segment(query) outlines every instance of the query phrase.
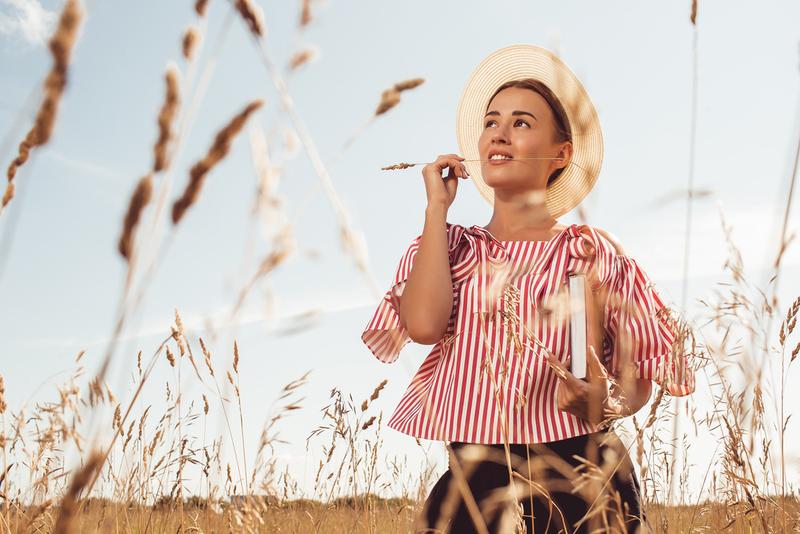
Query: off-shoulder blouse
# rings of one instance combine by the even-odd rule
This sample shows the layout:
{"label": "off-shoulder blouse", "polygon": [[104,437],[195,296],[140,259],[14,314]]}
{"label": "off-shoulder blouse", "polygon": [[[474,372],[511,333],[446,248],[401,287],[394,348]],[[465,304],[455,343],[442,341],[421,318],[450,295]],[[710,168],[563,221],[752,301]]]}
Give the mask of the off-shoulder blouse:
{"label": "off-shoulder blouse", "polygon": [[[411,380],[388,422],[391,428],[422,439],[486,443],[534,443],[560,440],[597,431],[600,427],[556,406],[556,373],[546,364],[543,345],[569,367],[570,351],[569,321],[565,307],[567,276],[585,272],[595,288],[605,286],[607,296],[603,305],[604,344],[601,360],[612,376],[619,376],[623,365],[633,366],[636,377],[654,380],[671,395],[684,396],[694,392],[694,374],[680,348],[674,347],[675,323],[647,274],[631,256],[618,254],[611,242],[589,225],[572,224],[548,241],[498,241],[486,228],[446,223],[454,306],[444,338],[435,344]],[[410,338],[399,319],[399,301],[419,248],[422,235],[415,238],[402,256],[393,281],[360,337],[380,362],[393,363]]]}

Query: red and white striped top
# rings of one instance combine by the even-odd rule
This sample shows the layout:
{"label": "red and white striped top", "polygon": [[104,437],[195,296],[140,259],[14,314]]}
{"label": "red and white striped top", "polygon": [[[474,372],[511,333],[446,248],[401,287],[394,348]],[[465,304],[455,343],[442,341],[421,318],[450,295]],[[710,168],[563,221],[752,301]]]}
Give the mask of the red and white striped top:
{"label": "red and white striped top", "polygon": [[[603,319],[605,337],[602,361],[611,374],[618,377],[623,359],[630,359],[638,377],[654,380],[671,395],[682,396],[694,392],[694,373],[680,350],[672,350],[675,331],[666,308],[645,272],[634,259],[617,253],[612,243],[589,225],[572,224],[548,241],[499,241],[481,226],[467,227],[446,223],[454,302],[446,334],[432,349],[416,373],[390,419],[387,426],[422,439],[456,441],[490,444],[503,442],[506,433],[508,443],[538,443],[564,439],[597,431],[600,427],[558,408],[556,398],[557,376],[546,363],[539,342],[569,366],[570,343],[566,293],[568,274],[584,273],[609,289]],[[401,259],[394,280],[360,338],[378,359],[391,364],[411,338],[399,320],[399,300],[420,245],[421,235],[413,241]]]}

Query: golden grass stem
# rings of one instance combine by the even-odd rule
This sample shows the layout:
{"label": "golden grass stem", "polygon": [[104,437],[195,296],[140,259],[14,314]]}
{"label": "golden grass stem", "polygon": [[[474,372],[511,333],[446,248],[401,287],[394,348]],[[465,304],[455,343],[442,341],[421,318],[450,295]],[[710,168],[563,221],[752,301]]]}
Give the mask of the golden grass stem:
{"label": "golden grass stem", "polygon": [[251,114],[263,105],[263,101],[257,100],[252,102],[236,115],[217,133],[211,146],[204,157],[192,166],[187,186],[182,195],[173,203],[172,214],[173,225],[177,225],[191,206],[196,202],[207,174],[220,161],[227,155],[234,137],[238,134]]}
{"label": "golden grass stem", "polygon": [[49,42],[49,47],[53,60],[53,65],[44,82],[43,100],[37,112],[34,125],[20,144],[18,150],[18,154],[7,168],[7,184],[0,207],[0,214],[14,196],[15,188],[14,179],[18,168],[27,161],[30,151],[35,147],[45,145],[49,140],[54,127],[62,95],[67,84],[68,65],[83,15],[79,0],[67,0],[62,10],[54,33]]}
{"label": "golden grass stem", "polygon": [[300,139],[301,143],[309,157],[313,167],[334,210],[340,228],[341,242],[344,249],[352,254],[358,268],[366,278],[373,292],[377,296],[382,293],[376,284],[368,264],[365,251],[357,243],[360,233],[355,232],[350,222],[350,216],[344,207],[332,182],[329,173],[320,156],[315,144],[304,123],[294,108],[294,100],[290,95],[286,85],[268,52],[266,41],[263,37],[254,34],[257,50],[271,80],[279,94],[284,111],[289,115],[292,124]]}

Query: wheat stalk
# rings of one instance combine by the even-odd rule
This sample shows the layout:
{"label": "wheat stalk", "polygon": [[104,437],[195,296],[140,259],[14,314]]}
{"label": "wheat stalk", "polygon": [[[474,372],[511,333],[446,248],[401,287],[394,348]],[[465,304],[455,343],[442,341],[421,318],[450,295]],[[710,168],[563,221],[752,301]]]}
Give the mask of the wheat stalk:
{"label": "wheat stalk", "polygon": [[343,146],[338,157],[341,158],[343,152],[347,150],[368,126],[378,117],[384,114],[398,105],[401,100],[401,93],[416,88],[424,83],[424,78],[414,78],[395,83],[392,87],[386,89],[381,93],[380,100],[372,116],[352,134]]}
{"label": "wheat stalk", "polygon": [[118,249],[120,253],[126,260],[130,260],[132,252],[132,246],[134,231],[140,219],[142,212],[151,199],[152,194],[153,178],[151,173],[140,179],[132,195],[124,218],[122,234],[118,243]]}
{"label": "wheat stalk", "polygon": [[190,171],[189,182],[181,197],[173,203],[172,214],[173,225],[177,225],[191,205],[195,203],[198,197],[206,175],[214,166],[227,155],[232,141],[242,128],[249,116],[263,104],[262,100],[257,100],[247,105],[244,109],[231,119],[229,123],[218,132],[211,147],[203,158],[193,165]]}
{"label": "wheat stalk", "polygon": [[197,45],[200,41],[202,35],[197,27],[193,26],[189,26],[185,31],[182,40],[182,53],[184,58],[188,60],[193,59]]}
{"label": "wheat stalk", "polygon": [[250,30],[258,37],[263,37],[265,33],[265,29],[263,19],[263,13],[260,7],[254,4],[252,0],[235,0],[235,7],[247,24]]}
{"label": "wheat stalk", "polygon": [[83,13],[78,0],[67,0],[60,15],[57,27],[49,43],[49,48],[53,58],[53,65],[44,82],[44,97],[37,112],[34,125],[19,146],[18,154],[7,169],[7,185],[2,199],[1,212],[14,196],[15,189],[14,178],[18,168],[27,161],[31,149],[46,144],[49,140],[53,130],[61,98],[67,82],[68,66],[72,50],[74,46]]}
{"label": "wheat stalk", "polygon": [[[381,170],[402,170],[416,166],[432,164],[434,162],[416,162],[412,163],[404,162],[390,165],[389,166],[381,167]],[[552,160],[561,159],[563,158],[549,157],[514,157],[513,160]],[[462,162],[487,162],[492,161],[491,159],[463,159]],[[569,161],[568,164],[574,165],[580,168],[583,168],[581,166],[573,161]]]}

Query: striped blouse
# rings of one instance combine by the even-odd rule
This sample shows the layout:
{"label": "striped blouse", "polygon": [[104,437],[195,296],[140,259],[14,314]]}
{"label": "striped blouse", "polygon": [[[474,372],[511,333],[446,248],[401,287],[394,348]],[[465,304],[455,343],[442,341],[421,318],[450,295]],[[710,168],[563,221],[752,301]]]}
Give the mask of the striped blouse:
{"label": "striped blouse", "polygon": [[[665,306],[648,277],[634,259],[617,253],[612,243],[589,225],[572,224],[548,241],[499,241],[482,227],[446,223],[453,292],[453,308],[444,337],[436,343],[419,368],[391,416],[388,427],[422,439],[493,444],[506,440],[510,443],[534,443],[560,440],[597,431],[601,427],[557,407],[556,374],[546,363],[542,345],[569,367],[570,347],[567,289],[567,275],[581,273],[608,290],[603,305],[604,344],[601,360],[612,376],[619,376],[625,358],[635,370],[635,377],[654,380],[673,396],[685,396],[694,391],[694,373],[674,341],[676,329]],[[420,245],[421,235],[412,242],[401,259],[392,283],[360,337],[380,362],[392,363],[411,338],[399,320],[399,300]]]}

